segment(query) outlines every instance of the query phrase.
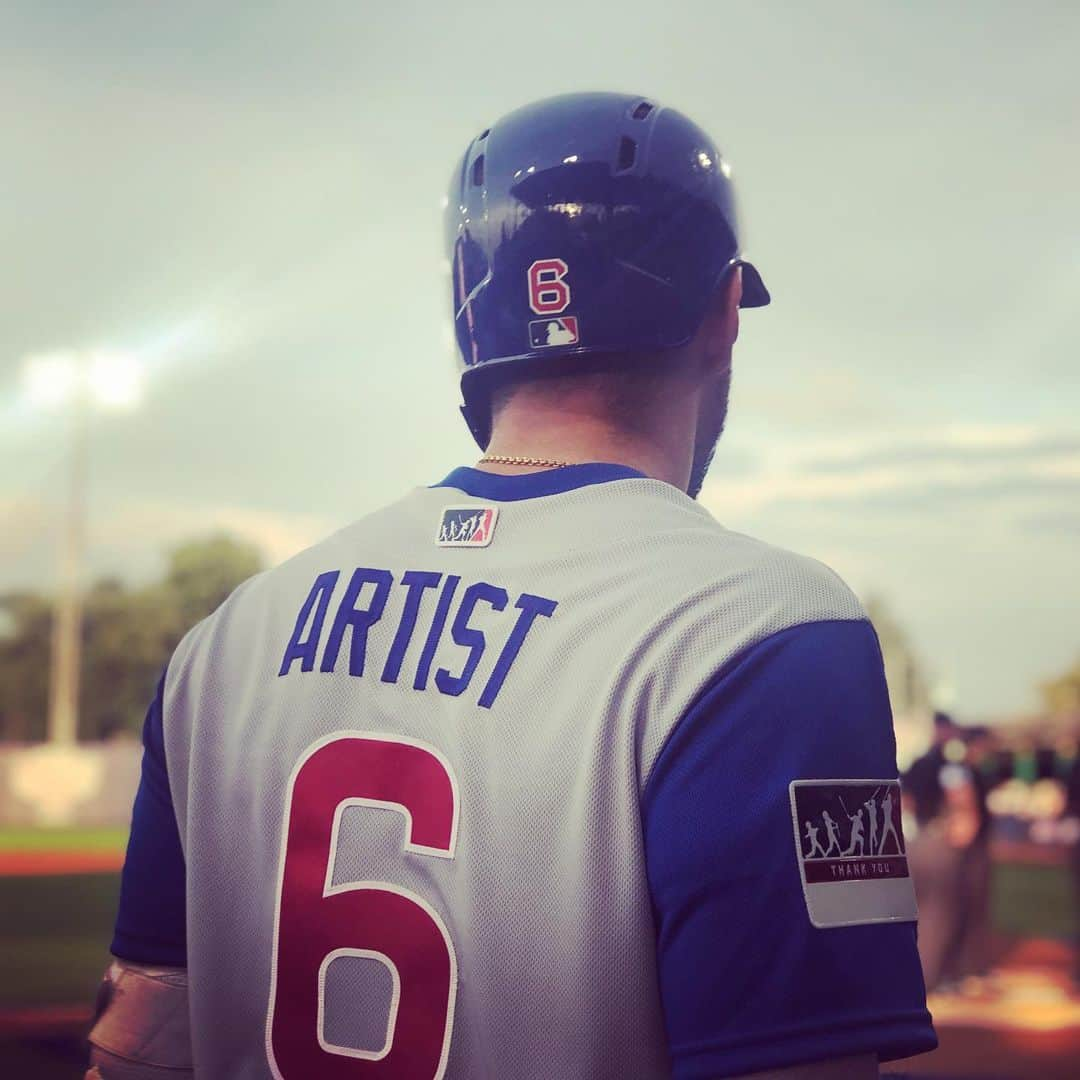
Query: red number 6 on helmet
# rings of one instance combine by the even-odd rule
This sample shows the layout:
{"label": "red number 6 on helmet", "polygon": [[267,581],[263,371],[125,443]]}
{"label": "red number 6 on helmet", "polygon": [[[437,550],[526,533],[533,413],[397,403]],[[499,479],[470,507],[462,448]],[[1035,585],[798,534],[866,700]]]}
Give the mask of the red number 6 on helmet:
{"label": "red number 6 on helmet", "polygon": [[529,300],[532,311],[539,315],[552,315],[561,313],[569,306],[571,298],[571,289],[564,279],[569,269],[566,262],[558,258],[535,260],[528,269]]}

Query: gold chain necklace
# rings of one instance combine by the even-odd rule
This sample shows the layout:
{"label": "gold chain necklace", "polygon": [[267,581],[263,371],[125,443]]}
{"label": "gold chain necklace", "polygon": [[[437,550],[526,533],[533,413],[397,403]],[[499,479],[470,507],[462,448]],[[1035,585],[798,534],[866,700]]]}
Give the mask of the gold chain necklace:
{"label": "gold chain necklace", "polygon": [[558,468],[567,467],[570,463],[552,460],[527,457],[502,455],[487,455],[479,459],[479,463],[493,463],[516,466],[526,466],[546,468]]}

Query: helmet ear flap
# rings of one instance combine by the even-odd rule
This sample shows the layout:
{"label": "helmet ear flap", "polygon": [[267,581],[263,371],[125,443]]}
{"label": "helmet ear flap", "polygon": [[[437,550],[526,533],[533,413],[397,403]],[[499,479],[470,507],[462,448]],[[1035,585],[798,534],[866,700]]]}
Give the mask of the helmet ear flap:
{"label": "helmet ear flap", "polygon": [[766,306],[771,302],[771,296],[759,272],[754,265],[740,258],[737,263],[742,269],[742,281],[743,289],[740,307],[746,308]]}
{"label": "helmet ear flap", "polygon": [[519,376],[532,365],[504,363],[483,367],[465,369],[461,379],[461,391],[463,402],[460,406],[461,413],[474,439],[481,450],[486,450],[490,442],[493,425],[493,397],[496,389]]}
{"label": "helmet ear flap", "polygon": [[459,407],[471,434],[481,450],[485,452],[490,442],[491,428],[490,400],[485,409],[475,399],[472,403],[463,403]]}

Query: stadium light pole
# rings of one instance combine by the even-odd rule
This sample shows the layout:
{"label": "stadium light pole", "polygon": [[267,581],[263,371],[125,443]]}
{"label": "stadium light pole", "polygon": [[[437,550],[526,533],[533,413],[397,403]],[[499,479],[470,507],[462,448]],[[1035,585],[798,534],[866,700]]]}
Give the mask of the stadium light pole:
{"label": "stadium light pole", "polygon": [[30,401],[43,407],[70,406],[70,423],[66,496],[58,589],[52,629],[47,730],[47,741],[53,745],[74,745],[77,740],[83,604],[82,581],[86,531],[89,425],[91,405],[109,408],[135,408],[141,396],[141,372],[135,359],[128,354],[101,351],[69,353],[30,358],[26,366],[26,387]]}
{"label": "stadium light pole", "polygon": [[48,742],[58,744],[76,743],[78,722],[78,701],[81,667],[82,588],[81,579],[84,546],[87,467],[88,405],[85,387],[76,382],[71,403],[67,489],[58,592],[53,622],[49,689]]}

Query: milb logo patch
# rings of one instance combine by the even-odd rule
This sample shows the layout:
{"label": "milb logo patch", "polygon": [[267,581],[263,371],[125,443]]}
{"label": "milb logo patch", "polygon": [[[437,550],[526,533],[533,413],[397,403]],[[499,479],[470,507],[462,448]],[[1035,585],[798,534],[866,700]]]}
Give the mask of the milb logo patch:
{"label": "milb logo patch", "polygon": [[895,780],[836,780],[793,780],[789,789],[797,857],[810,920],[816,928],[892,921],[912,921],[918,916],[902,830],[899,781]]}
{"label": "milb logo patch", "polygon": [[482,547],[490,545],[498,514],[498,508],[494,506],[457,506],[445,508],[442,513],[436,537],[436,545],[444,547]]}
{"label": "milb logo patch", "polygon": [[531,321],[529,325],[530,345],[534,348],[571,345],[579,343],[578,321],[576,316],[563,316]]}

